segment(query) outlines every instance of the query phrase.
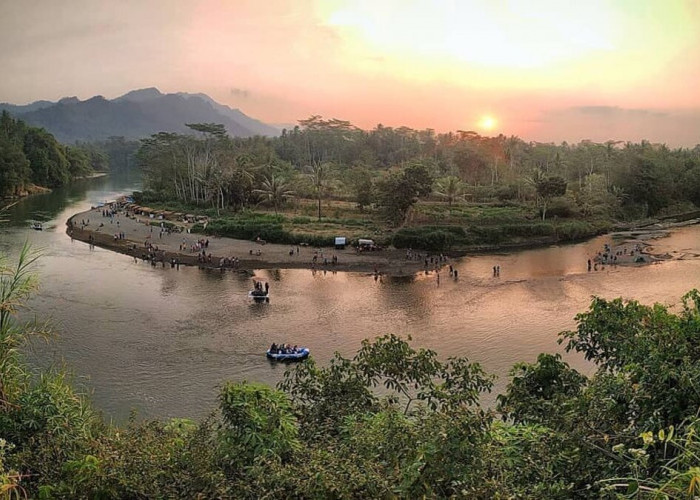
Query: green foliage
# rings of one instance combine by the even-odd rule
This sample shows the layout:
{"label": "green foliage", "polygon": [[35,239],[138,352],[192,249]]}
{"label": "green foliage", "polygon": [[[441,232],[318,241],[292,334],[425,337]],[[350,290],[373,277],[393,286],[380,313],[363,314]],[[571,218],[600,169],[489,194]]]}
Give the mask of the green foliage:
{"label": "green foliage", "polygon": [[10,267],[5,260],[4,256],[0,255],[0,409],[4,409],[13,398],[17,397],[21,390],[26,384],[26,373],[22,367],[20,349],[33,336],[46,337],[47,333],[45,329],[33,323],[24,325],[18,323],[15,316],[22,307],[26,299],[37,289],[38,283],[36,276],[31,269],[38,256],[26,244],[22,247],[16,267]]}
{"label": "green foliage", "polygon": [[568,405],[582,390],[586,382],[586,378],[575,370],[571,369],[567,363],[561,362],[561,355],[540,354],[535,364],[517,363],[510,373],[512,380],[508,386],[505,394],[498,396],[498,411],[502,413],[504,417],[517,423],[551,424],[550,419],[570,418],[567,412],[573,410]]}
{"label": "green foliage", "polygon": [[40,128],[30,127],[20,120],[13,119],[4,110],[0,115],[0,197],[18,194],[30,183],[42,186],[55,187],[63,185],[76,178],[90,174],[93,170],[87,151],[79,146],[64,146],[58,143],[52,135]]}
{"label": "green foliage", "polygon": [[220,408],[223,420],[223,427],[221,434],[223,445],[223,460],[232,466],[252,465],[256,460],[273,458],[286,461],[300,446],[297,422],[291,411],[291,405],[286,395],[263,384],[243,383],[226,383],[219,394]]}
{"label": "green foliage", "polygon": [[[399,225],[406,220],[416,199],[430,196],[433,179],[439,179],[435,193],[451,206],[460,206],[461,200],[488,203],[498,200],[510,200],[537,205],[543,218],[547,216],[553,202],[568,190],[574,193],[575,204],[571,201],[556,207],[560,217],[581,213],[584,217],[609,218],[654,215],[666,206],[679,201],[689,201],[699,205],[696,186],[700,150],[671,149],[643,141],[638,144],[609,141],[604,143],[555,144],[527,143],[516,137],[486,137],[470,132],[436,134],[432,129],[414,130],[407,127],[392,128],[379,125],[371,130],[361,130],[346,121],[312,116],[276,138],[229,138],[221,131],[213,134],[212,124],[193,124],[194,135],[159,133],[143,141],[137,157],[144,170],[146,188],[165,200],[178,200],[201,207],[224,208],[244,208],[262,200],[277,211],[295,191],[297,196],[314,198],[317,206],[302,208],[318,216],[331,192],[336,199],[353,200],[363,209],[376,205],[391,223]],[[110,163],[129,164],[129,150],[123,139],[113,137],[108,147]],[[287,185],[283,190],[273,185]]]}
{"label": "green foliage", "polygon": [[394,335],[386,335],[373,341],[365,340],[360,350],[351,361],[336,353],[328,367],[319,368],[315,363],[305,363],[287,372],[279,387],[290,395],[300,411],[304,422],[313,422],[316,429],[336,429],[345,415],[373,410],[379,402],[371,389],[381,384],[392,393],[391,400],[404,403],[404,413],[408,413],[413,402],[420,402],[432,409],[445,408],[476,404],[480,393],[491,390],[493,377],[486,375],[477,363],[470,363],[464,358],[449,359],[440,363],[434,351],[422,349],[415,350],[404,340]]}
{"label": "green foliage", "polygon": [[635,419],[638,423],[652,428],[679,424],[685,419],[695,414],[700,404],[696,381],[700,378],[700,368],[694,360],[700,356],[699,346],[700,336],[700,294],[695,289],[683,297],[683,310],[680,315],[671,314],[663,305],[644,306],[635,301],[624,302],[620,299],[609,301],[599,298],[594,299],[589,312],[576,316],[579,325],[577,330],[564,332],[560,341],[566,342],[566,349],[582,352],[587,359],[595,360],[603,372],[623,375],[635,389],[634,404],[637,409]]}
{"label": "green foliage", "polygon": [[412,206],[417,202],[419,197],[424,197],[431,193],[434,180],[428,168],[420,163],[413,163],[400,172],[395,172],[387,176],[376,184],[377,196],[377,204],[387,219],[396,225],[403,222]]}
{"label": "green foliage", "polygon": [[462,227],[456,226],[433,227],[429,226],[423,226],[421,227],[403,228],[397,231],[394,235],[392,241],[393,246],[397,248],[406,248],[419,249],[431,251],[448,251],[457,240],[465,241],[466,233]]}
{"label": "green foliage", "polygon": [[548,176],[543,174],[539,171],[536,171],[536,174],[533,179],[538,199],[540,203],[542,218],[543,222],[545,220],[548,207],[552,199],[558,197],[562,196],[566,193],[567,185],[567,181],[563,178],[559,176]]}

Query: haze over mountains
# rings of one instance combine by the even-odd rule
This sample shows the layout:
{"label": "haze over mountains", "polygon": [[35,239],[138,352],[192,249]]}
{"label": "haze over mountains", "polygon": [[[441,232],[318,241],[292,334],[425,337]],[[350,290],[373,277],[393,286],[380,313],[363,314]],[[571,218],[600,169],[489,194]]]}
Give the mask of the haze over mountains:
{"label": "haze over mountains", "polygon": [[61,142],[104,140],[111,136],[122,136],[129,139],[142,138],[162,131],[184,133],[192,132],[185,123],[214,123],[223,124],[231,136],[245,137],[257,135],[274,136],[280,133],[278,129],[250,117],[240,111],[218,103],[205,94],[194,94],[186,93],[164,94],[154,87],[132,91],[110,101],[99,95],[83,101],[75,97],[66,97],[56,102],[42,100],[26,105],[14,105],[0,102],[0,110],[4,109],[29,124],[45,128]]}

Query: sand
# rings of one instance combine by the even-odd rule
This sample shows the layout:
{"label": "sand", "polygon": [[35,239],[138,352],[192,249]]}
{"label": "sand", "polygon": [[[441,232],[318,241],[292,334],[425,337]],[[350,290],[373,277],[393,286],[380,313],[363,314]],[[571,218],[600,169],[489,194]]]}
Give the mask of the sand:
{"label": "sand", "polygon": [[[67,232],[75,239],[139,258],[146,257],[148,243],[158,248],[158,262],[176,259],[182,264],[203,267],[218,268],[222,258],[239,258],[235,269],[251,273],[256,269],[283,269],[294,268],[343,271],[398,276],[412,275],[425,269],[425,252],[420,259],[407,259],[405,250],[388,249],[377,251],[358,252],[353,248],[338,249],[274,244],[262,244],[251,241],[222,237],[212,237],[186,232],[192,224],[181,222],[176,223],[184,232],[160,233],[160,227],[149,225],[155,220],[143,215],[128,217],[123,211],[111,218],[102,216],[102,208],[95,208],[75,215],[69,219]],[[666,260],[698,258],[697,254],[672,255],[655,251],[654,240],[668,236],[668,227],[621,232],[612,234],[614,242],[608,253],[612,257],[616,256],[615,265],[644,265]],[[209,245],[204,249],[207,255],[211,254],[211,262],[198,262],[198,252],[191,251],[191,246],[201,239],[209,239]],[[594,263],[603,264],[602,255],[606,250],[602,248],[600,254],[590,256]],[[125,239],[115,239],[114,234],[124,232]],[[430,270],[435,269],[436,264],[430,263]],[[441,262],[441,266],[449,264],[448,260]],[[337,256],[337,263],[333,263],[333,256]]]}
{"label": "sand", "polygon": [[[160,234],[160,227],[149,225],[154,220],[144,216],[127,217],[122,211],[112,218],[102,216],[102,208],[96,208],[75,215],[69,219],[67,231],[72,238],[89,243],[90,239],[97,246],[140,258],[147,254],[147,242],[158,248],[158,260],[163,259],[167,262],[176,257],[181,264],[217,268],[224,257],[239,259],[237,269],[247,271],[258,269],[276,269],[297,268],[375,273],[397,276],[414,274],[424,269],[424,260],[407,260],[405,250],[388,249],[376,251],[358,252],[349,246],[343,249],[324,248],[320,249],[307,246],[295,246],[276,244],[261,244],[251,241],[222,237],[214,237],[185,232],[191,224],[178,223],[185,231],[181,233]],[[204,249],[207,255],[211,254],[211,263],[198,263],[198,252],[192,252],[190,247],[200,239],[209,239],[209,246]],[[124,233],[125,239],[115,239],[114,235],[120,232]],[[186,250],[180,250],[180,244],[185,244]],[[337,264],[332,263],[334,254],[337,258]],[[316,254],[316,263],[312,262]],[[329,262],[324,264],[324,258]],[[87,223],[84,227],[82,221]]]}

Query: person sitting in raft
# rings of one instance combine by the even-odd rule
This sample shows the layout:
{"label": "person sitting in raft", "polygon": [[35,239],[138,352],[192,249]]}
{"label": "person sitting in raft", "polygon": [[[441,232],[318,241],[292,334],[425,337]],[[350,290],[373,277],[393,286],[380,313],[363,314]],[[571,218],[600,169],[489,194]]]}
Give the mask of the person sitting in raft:
{"label": "person sitting in raft", "polygon": [[276,344],[273,342],[270,347],[270,353],[275,354],[278,352],[278,348]]}

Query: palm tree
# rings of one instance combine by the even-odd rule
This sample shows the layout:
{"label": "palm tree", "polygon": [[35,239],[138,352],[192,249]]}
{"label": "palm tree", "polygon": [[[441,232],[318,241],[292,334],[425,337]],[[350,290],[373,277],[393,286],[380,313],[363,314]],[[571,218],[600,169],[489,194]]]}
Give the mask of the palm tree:
{"label": "palm tree", "polygon": [[278,212],[278,205],[294,194],[293,191],[289,190],[286,181],[282,178],[272,174],[268,177],[264,177],[260,189],[253,190],[254,193],[260,194],[268,201],[272,202],[276,215]]}
{"label": "palm tree", "polygon": [[314,162],[309,168],[310,172],[308,175],[314,187],[314,190],[317,196],[318,206],[318,220],[321,221],[321,204],[323,195],[327,187],[330,171],[330,164],[318,162]]}
{"label": "palm tree", "polygon": [[461,197],[464,191],[464,184],[457,176],[448,176],[437,181],[437,184],[435,192],[440,196],[447,199],[449,208],[451,208],[452,203]]}

